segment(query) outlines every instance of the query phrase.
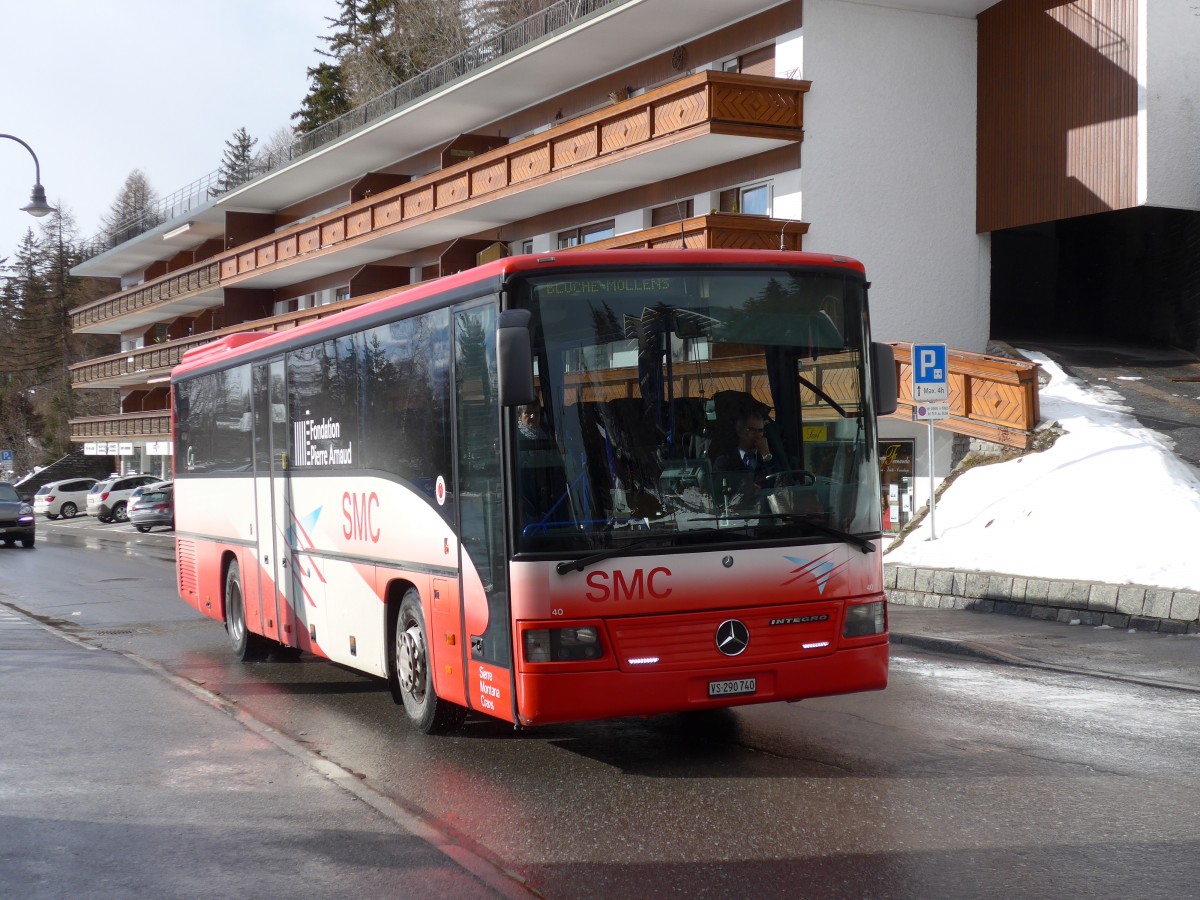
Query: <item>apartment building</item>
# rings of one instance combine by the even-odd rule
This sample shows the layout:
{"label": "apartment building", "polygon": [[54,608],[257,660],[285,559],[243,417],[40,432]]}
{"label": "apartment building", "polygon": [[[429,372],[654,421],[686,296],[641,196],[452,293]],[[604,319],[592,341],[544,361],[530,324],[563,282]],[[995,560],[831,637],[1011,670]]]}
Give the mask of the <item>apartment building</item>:
{"label": "apartment building", "polygon": [[[562,252],[574,246],[798,248],[858,257],[871,277],[874,337],[895,342],[936,342],[980,354],[994,335],[1085,324],[1200,349],[1199,254],[1184,252],[1179,233],[1200,247],[1200,75],[1186,49],[1200,45],[1200,18],[1188,3],[1160,0],[561,0],[493,42],[299,140],[294,154],[246,183],[220,193],[208,182],[174,196],[160,217],[76,267],[77,275],[120,278],[121,290],[70,313],[76,332],[120,334],[122,352],[72,366],[74,388],[120,388],[120,410],[72,423],[72,437],[92,452],[119,456],[122,470],[170,472],[169,372],[186,350],[232,331],[282,329],[505,254]],[[914,465],[925,452],[923,428],[898,418],[883,423],[883,436],[911,442]],[[933,449],[939,470],[949,468],[951,433],[939,431]]]}

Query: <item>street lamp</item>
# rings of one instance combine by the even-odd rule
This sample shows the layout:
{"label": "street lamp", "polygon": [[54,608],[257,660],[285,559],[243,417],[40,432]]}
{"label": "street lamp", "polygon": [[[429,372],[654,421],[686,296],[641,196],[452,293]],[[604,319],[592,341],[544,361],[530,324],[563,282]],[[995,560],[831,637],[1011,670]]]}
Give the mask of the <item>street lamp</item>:
{"label": "street lamp", "polygon": [[32,156],[35,164],[35,183],[33,187],[29,204],[20,209],[35,217],[41,218],[54,211],[47,201],[45,190],[40,181],[40,164],[32,148],[24,141],[10,134],[0,134],[0,138],[10,139],[24,146]]}

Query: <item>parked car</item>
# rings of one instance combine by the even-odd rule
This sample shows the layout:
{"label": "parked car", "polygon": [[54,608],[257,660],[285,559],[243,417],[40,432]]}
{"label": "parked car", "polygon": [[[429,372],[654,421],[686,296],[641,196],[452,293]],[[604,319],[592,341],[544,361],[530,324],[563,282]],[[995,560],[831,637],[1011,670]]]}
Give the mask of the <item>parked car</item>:
{"label": "parked car", "polygon": [[35,544],[35,519],[33,507],[21,499],[15,487],[10,482],[0,482],[0,539],[6,547],[10,547],[19,539],[25,548],[32,548]]}
{"label": "parked car", "polygon": [[158,476],[150,475],[129,474],[111,478],[94,486],[89,492],[87,498],[87,515],[96,517],[101,522],[123,522],[127,520],[127,501],[136,488],[161,481]]}
{"label": "parked car", "polygon": [[164,487],[171,486],[173,482],[170,480],[159,480],[135,488],[127,500],[127,509],[131,510],[135,500],[146,492]]}
{"label": "parked car", "polygon": [[149,532],[153,526],[165,526],[174,529],[173,486],[172,482],[162,482],[137,489],[129,500],[127,507],[128,519],[140,533]]}
{"label": "parked car", "polygon": [[61,480],[48,483],[39,488],[33,499],[34,515],[43,515],[52,520],[75,517],[81,510],[85,511],[88,492],[96,483],[96,479],[88,477]]}

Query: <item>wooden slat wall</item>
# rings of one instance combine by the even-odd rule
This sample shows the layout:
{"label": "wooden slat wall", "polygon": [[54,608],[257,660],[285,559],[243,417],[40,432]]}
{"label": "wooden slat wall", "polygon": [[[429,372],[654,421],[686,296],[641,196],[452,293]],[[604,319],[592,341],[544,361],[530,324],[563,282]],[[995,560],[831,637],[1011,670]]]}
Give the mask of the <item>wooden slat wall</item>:
{"label": "wooden slat wall", "polygon": [[[1038,363],[948,349],[948,377],[950,418],[936,422],[937,428],[1015,448],[1027,449],[1031,446],[1040,418]],[[898,408],[893,417],[910,421],[913,409],[911,343],[892,343],[897,367],[898,387]]]}
{"label": "wooden slat wall", "polygon": [[1136,206],[1137,23],[1139,0],[1004,0],[978,16],[977,231],[984,232]]}

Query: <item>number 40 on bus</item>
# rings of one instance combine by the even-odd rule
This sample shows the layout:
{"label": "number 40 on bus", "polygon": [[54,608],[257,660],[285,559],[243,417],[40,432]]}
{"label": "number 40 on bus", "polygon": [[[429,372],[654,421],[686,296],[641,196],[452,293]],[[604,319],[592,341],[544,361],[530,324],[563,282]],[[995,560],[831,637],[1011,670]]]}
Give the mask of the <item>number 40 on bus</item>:
{"label": "number 40 on bus", "polygon": [[235,655],[248,661],[279,647],[295,648],[386,680],[414,726],[425,733],[454,728],[469,711],[523,726],[607,717],[638,716],[883,689],[888,673],[887,613],[883,590],[876,418],[896,409],[896,367],[889,347],[870,340],[864,267],[843,257],[789,251],[578,251],[503,259],[284,331],[234,333],[189,351],[172,374],[178,585],[182,599],[225,626]]}

